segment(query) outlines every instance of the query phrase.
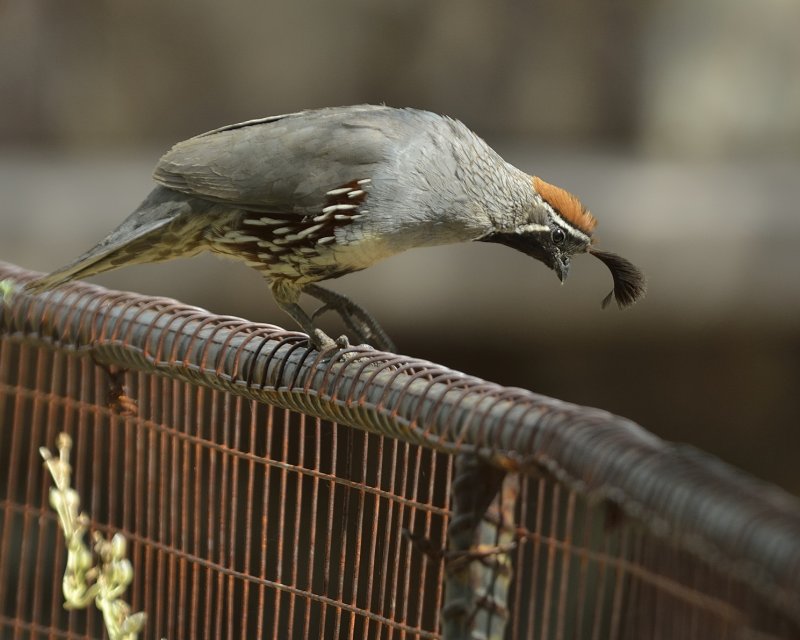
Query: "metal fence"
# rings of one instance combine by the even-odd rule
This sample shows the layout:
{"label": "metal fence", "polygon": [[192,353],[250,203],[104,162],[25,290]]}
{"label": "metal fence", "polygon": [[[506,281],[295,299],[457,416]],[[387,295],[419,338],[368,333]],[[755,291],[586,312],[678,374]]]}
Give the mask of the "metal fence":
{"label": "metal fence", "polygon": [[[0,308],[0,638],[79,638],[104,636],[102,617],[94,610],[64,611],[61,579],[67,556],[55,513],[48,504],[49,479],[37,450],[54,445],[61,431],[72,436],[73,483],[92,530],[125,535],[134,578],[125,598],[147,617],[145,637],[188,638],[681,638],[800,638],[800,503],[792,496],[749,477],[694,449],[663,442],[628,420],[601,411],[486,382],[431,363],[357,347],[319,353],[298,333],[210,313],[166,299],[142,297],[78,283],[35,297],[12,291]],[[0,280],[23,282],[35,275],[0,262]]]}

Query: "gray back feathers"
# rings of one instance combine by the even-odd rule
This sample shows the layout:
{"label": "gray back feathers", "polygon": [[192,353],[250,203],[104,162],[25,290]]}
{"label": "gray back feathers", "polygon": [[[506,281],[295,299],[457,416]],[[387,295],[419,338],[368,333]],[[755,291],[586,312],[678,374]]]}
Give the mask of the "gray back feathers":
{"label": "gray back feathers", "polygon": [[329,190],[353,180],[373,176],[392,154],[397,142],[413,135],[411,117],[404,117],[405,111],[376,106],[361,106],[323,109],[256,120],[221,128],[176,144],[159,162],[153,175],[157,182],[174,190],[253,211],[315,213]]}
{"label": "gray back feathers", "polygon": [[[461,208],[466,200],[480,201],[493,196],[509,198],[508,178],[524,175],[503,161],[492,149],[460,122],[430,112],[368,105],[307,111],[261,119],[224,127],[176,144],[159,162],[154,173],[155,180],[168,188],[249,211],[281,213],[317,214],[329,190],[366,177],[372,180],[370,201],[413,210],[412,219],[433,210],[440,216],[450,208]],[[504,188],[502,193],[487,193],[499,185]],[[525,176],[520,183],[530,192]]]}

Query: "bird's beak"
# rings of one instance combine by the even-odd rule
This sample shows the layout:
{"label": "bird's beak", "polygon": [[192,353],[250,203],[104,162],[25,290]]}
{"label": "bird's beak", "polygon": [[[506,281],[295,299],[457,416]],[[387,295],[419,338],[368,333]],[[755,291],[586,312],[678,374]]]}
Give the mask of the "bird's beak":
{"label": "bird's beak", "polygon": [[565,282],[569,273],[570,263],[568,258],[558,258],[553,262],[555,263],[553,268],[562,284]]}

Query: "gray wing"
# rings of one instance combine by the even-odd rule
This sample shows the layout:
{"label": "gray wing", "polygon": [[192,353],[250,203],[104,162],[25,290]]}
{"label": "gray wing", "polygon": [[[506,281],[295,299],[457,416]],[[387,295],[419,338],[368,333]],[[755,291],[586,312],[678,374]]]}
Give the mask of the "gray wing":
{"label": "gray wing", "polygon": [[163,186],[187,194],[249,210],[303,213],[317,209],[324,201],[326,192],[354,180],[372,177],[376,169],[396,147],[393,142],[408,135],[412,129],[406,111],[380,106],[364,106],[329,108],[266,118],[223,127],[177,144],[158,162],[153,178]]}

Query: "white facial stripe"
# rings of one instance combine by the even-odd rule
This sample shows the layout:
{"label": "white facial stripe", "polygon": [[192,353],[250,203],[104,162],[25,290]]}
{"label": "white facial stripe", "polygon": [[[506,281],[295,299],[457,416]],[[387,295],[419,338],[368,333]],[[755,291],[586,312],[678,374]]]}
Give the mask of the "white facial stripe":
{"label": "white facial stripe", "polygon": [[549,231],[549,226],[531,223],[520,227],[515,228],[516,233],[521,233],[519,234],[535,232]]}
{"label": "white facial stripe", "polygon": [[557,214],[554,214],[550,216],[553,222],[569,235],[583,243],[589,243],[591,240],[589,236],[574,227],[565,221]]}

